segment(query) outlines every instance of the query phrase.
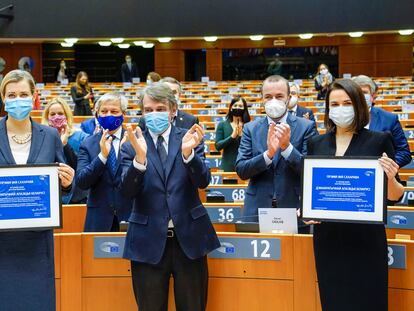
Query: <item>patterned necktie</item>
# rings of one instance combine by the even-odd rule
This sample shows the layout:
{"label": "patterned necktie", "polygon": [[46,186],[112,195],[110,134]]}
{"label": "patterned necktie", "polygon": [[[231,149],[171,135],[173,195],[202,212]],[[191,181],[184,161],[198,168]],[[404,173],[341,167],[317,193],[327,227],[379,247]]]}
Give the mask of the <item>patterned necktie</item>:
{"label": "patterned necktie", "polygon": [[109,154],[108,155],[107,163],[108,163],[110,171],[113,177],[116,173],[117,161],[116,153],[115,151],[114,144],[113,144],[116,139],[117,138],[113,135],[111,135],[112,139],[112,142]]}
{"label": "patterned necktie", "polygon": [[163,144],[164,143],[164,139],[162,135],[159,135],[157,141],[157,152],[159,157],[162,164],[163,169],[165,169],[165,163],[167,159],[167,153],[165,148]]}

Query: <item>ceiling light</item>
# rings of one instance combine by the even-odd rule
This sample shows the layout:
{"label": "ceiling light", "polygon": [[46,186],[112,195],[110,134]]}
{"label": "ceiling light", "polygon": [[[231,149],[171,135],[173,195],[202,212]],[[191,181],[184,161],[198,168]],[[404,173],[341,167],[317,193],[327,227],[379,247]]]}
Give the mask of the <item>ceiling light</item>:
{"label": "ceiling light", "polygon": [[162,43],[167,43],[171,41],[173,39],[169,37],[164,37],[162,38],[158,38],[158,41]]}
{"label": "ceiling light", "polygon": [[208,42],[213,42],[217,41],[218,37],[216,36],[208,36],[204,37],[204,40]]}
{"label": "ceiling light", "polygon": [[154,43],[147,43],[142,46],[145,48],[153,48],[154,47]]}
{"label": "ceiling light", "polygon": [[130,44],[118,44],[118,47],[122,49],[128,49],[130,46]]}
{"label": "ceiling light", "polygon": [[265,37],[262,35],[252,35],[251,37],[250,35],[250,40],[255,41],[259,41],[263,39]]}
{"label": "ceiling light", "polygon": [[146,41],[134,41],[134,43],[133,41],[134,45],[138,46],[142,46],[146,44]]}
{"label": "ceiling light", "polygon": [[118,44],[123,42],[125,40],[122,38],[113,38],[111,39],[110,39],[112,43]]}
{"label": "ceiling light", "polygon": [[100,41],[97,43],[101,46],[110,46],[111,45],[111,41]]}
{"label": "ceiling light", "polygon": [[71,44],[77,43],[78,39],[76,38],[68,38],[63,40],[67,43],[73,43]]}
{"label": "ceiling light", "polygon": [[349,32],[349,36],[354,38],[359,37],[361,37],[363,34],[363,32]]}
{"label": "ceiling light", "polygon": [[414,30],[412,29],[408,29],[404,30],[399,30],[399,34],[402,35],[412,35],[414,32]]}
{"label": "ceiling light", "polygon": [[61,45],[63,47],[72,47],[73,45],[73,43],[62,42]]}
{"label": "ceiling light", "polygon": [[304,40],[308,39],[310,39],[314,36],[313,35],[312,33],[307,33],[305,34],[299,34],[299,37],[302,39],[306,39]]}

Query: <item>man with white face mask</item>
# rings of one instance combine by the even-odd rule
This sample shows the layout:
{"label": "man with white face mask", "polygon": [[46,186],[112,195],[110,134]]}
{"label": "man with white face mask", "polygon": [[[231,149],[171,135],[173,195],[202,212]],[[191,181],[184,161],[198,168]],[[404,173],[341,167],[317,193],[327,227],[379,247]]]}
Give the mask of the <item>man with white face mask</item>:
{"label": "man with white face mask", "polygon": [[288,108],[289,112],[290,113],[298,117],[301,117],[315,122],[315,118],[312,110],[308,108],[298,105],[298,103],[300,95],[300,88],[298,84],[295,83],[290,85],[290,99],[288,104]]}
{"label": "man with white face mask", "polygon": [[390,132],[392,135],[393,143],[395,151],[395,162],[401,167],[402,167],[410,163],[412,159],[408,143],[400,123],[397,115],[386,111],[380,108],[374,107],[374,103],[376,96],[377,87],[373,80],[367,76],[363,75],[352,77],[352,80],[360,86],[364,94],[366,102],[370,111],[370,123],[365,127],[369,130],[383,132]]}
{"label": "man with white face mask", "polygon": [[314,123],[306,119],[297,117],[289,113],[287,108],[290,97],[288,81],[281,76],[273,75],[264,80],[262,88],[262,98],[267,116],[257,118],[244,126],[243,133],[236,162],[236,171],[242,180],[250,179],[246,194],[244,205],[244,216],[247,221],[258,221],[258,207],[299,208],[301,168],[301,158],[307,151],[307,142],[309,138],[317,134]]}

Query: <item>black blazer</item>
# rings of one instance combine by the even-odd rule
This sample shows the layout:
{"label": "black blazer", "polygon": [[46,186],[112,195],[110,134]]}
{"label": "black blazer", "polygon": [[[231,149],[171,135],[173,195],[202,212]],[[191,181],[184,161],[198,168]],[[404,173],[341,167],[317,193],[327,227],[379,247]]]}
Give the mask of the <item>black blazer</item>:
{"label": "black blazer", "polygon": [[[395,154],[391,134],[387,132],[376,132],[365,129],[361,129],[358,134],[354,134],[349,146],[343,156],[374,156],[381,157],[383,152],[387,153],[388,157],[395,159]],[[308,142],[308,155],[325,155],[334,156],[336,151],[336,140],[335,133],[330,131],[323,135],[313,136]]]}
{"label": "black blazer", "polygon": [[121,69],[121,74],[122,82],[132,82],[132,78],[139,77],[139,74],[137,66],[135,62],[134,61],[131,65],[131,71],[129,68],[127,64],[125,63],[122,64]]}

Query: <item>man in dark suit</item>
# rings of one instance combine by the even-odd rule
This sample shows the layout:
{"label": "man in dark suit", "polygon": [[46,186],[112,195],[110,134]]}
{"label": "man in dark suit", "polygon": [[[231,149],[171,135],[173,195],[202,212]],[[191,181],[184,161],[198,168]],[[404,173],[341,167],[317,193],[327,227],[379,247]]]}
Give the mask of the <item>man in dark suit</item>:
{"label": "man in dark suit", "polygon": [[290,98],[288,106],[288,112],[298,117],[300,117],[311,120],[311,121],[315,122],[315,118],[312,110],[308,108],[298,105],[298,100],[300,97],[300,89],[299,85],[295,83],[290,85]]}
{"label": "man in dark suit", "polygon": [[[180,99],[181,91],[182,91],[180,82],[174,78],[170,77],[165,77],[158,82],[164,83],[170,87],[173,92],[175,99],[176,99],[176,103],[173,108],[173,115],[172,122],[175,126],[180,128],[189,129],[195,124],[199,124],[198,118],[188,113],[179,110]],[[145,130],[145,122],[144,118],[140,118],[138,125],[139,125],[142,130]]]}
{"label": "man in dark suit", "polygon": [[301,157],[307,153],[307,142],[312,136],[317,134],[314,123],[304,118],[299,118],[287,112],[287,106],[290,98],[288,81],[282,77],[275,75],[264,80],[262,88],[262,98],[267,116],[257,118],[252,122],[245,124],[236,162],[236,171],[240,178],[244,180],[250,179],[244,202],[244,217],[250,221],[258,221],[258,207],[299,208],[299,199],[301,191]]}
{"label": "man in dark suit", "polygon": [[173,111],[176,101],[170,88],[164,83],[154,83],[145,88],[141,97],[141,107],[146,123],[146,129],[143,133],[138,126],[134,132],[128,127],[128,140],[122,148],[122,190],[124,195],[134,200],[125,246],[124,258],[131,260],[131,267],[134,292],[140,311],[157,310],[167,310],[170,275],[174,276],[174,291],[177,310],[205,310],[207,299],[208,275],[206,254],[220,246],[219,242],[206,210],[199,197],[198,189],[207,187],[210,180],[210,173],[205,161],[202,128],[196,124],[188,131],[172,125]]}
{"label": "man in dark suit", "polygon": [[121,72],[122,82],[132,82],[133,78],[139,77],[139,74],[137,66],[135,62],[132,62],[132,58],[130,55],[126,55],[125,58],[125,63],[122,64],[121,68]]}
{"label": "man in dark suit", "polygon": [[119,222],[128,220],[130,214],[132,202],[121,194],[120,189],[121,175],[122,171],[120,167],[120,148],[124,139],[124,131],[122,128],[122,124],[128,102],[126,98],[118,93],[107,93],[97,101],[96,106],[99,124],[102,130],[84,140],[80,148],[78,156],[78,162],[76,178],[76,185],[83,190],[90,190],[87,201],[87,212],[84,230],[92,232],[119,231]]}
{"label": "man in dark suit", "polygon": [[395,162],[401,167],[402,167],[410,163],[412,159],[408,143],[403,130],[396,114],[388,112],[380,108],[374,107],[377,90],[377,86],[372,79],[364,75],[360,75],[352,78],[361,88],[364,94],[368,106],[370,110],[370,122],[367,128],[372,131],[389,132],[391,133],[393,139],[393,143],[395,151]]}

